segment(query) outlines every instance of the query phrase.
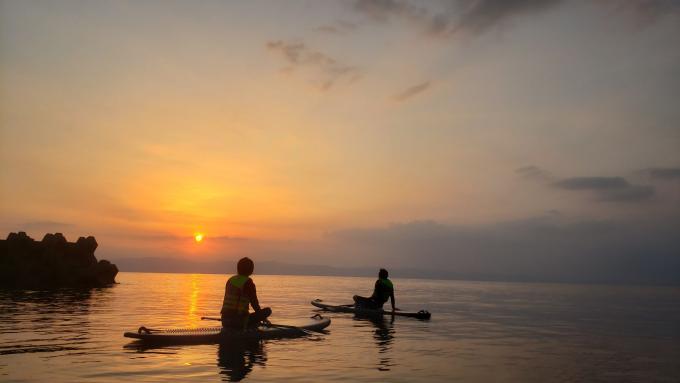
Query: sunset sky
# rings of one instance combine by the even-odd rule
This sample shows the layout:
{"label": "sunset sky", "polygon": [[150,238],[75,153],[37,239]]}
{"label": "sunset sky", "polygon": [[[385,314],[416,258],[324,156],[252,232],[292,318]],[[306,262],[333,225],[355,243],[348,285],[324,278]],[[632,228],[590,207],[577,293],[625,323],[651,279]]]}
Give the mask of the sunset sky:
{"label": "sunset sky", "polygon": [[[505,272],[559,279],[615,279],[676,278],[680,265],[680,2],[659,0],[559,1],[307,1],[0,1],[0,234],[23,230],[38,240],[47,232],[63,232],[71,241],[82,235],[95,235],[100,245],[96,256],[114,260],[133,257],[171,257],[233,260],[245,255],[263,260],[343,266],[388,266],[475,274]],[[206,235],[199,244],[194,239],[195,232]]]}

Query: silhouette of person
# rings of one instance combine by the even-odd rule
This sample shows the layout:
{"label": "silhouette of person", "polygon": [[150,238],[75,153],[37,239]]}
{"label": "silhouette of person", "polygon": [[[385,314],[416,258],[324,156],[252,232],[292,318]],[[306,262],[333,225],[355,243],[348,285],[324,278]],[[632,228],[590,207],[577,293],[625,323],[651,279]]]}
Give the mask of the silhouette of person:
{"label": "silhouette of person", "polygon": [[[261,308],[257,296],[255,284],[250,276],[254,270],[254,262],[250,259],[246,257],[239,260],[237,264],[237,275],[232,276],[227,282],[225,288],[225,293],[221,313],[222,324],[224,328],[241,329],[253,328],[258,326],[261,321],[265,321],[273,312],[270,308]],[[249,305],[254,309],[254,313],[249,313]]]}
{"label": "silhouette of person", "polygon": [[356,295],[353,298],[356,307],[374,309],[381,309],[384,304],[389,298],[391,301],[392,312],[396,310],[395,306],[394,287],[392,282],[388,278],[388,271],[385,269],[380,269],[378,276],[378,279],[375,284],[373,293],[371,297],[364,297]]}

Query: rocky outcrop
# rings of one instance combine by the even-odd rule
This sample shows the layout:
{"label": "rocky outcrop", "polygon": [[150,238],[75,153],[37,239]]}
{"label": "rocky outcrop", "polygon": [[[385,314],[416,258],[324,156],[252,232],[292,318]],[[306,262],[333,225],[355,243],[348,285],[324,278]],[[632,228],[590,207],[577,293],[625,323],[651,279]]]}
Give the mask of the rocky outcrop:
{"label": "rocky outcrop", "polygon": [[81,237],[75,242],[68,242],[62,233],[46,234],[41,241],[36,241],[28,236],[25,232],[9,233],[7,240],[0,240],[0,287],[33,288],[78,287],[101,287],[113,284],[118,271],[116,266],[105,260],[97,261],[94,252],[98,245],[94,237]]}

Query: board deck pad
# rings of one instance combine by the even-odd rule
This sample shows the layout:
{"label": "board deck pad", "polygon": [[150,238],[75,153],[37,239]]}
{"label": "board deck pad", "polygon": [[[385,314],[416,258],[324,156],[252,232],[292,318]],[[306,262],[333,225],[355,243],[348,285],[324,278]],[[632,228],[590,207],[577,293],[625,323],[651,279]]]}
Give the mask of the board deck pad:
{"label": "board deck pad", "polygon": [[420,319],[430,319],[431,315],[428,311],[422,310],[415,312],[397,310],[393,312],[380,309],[357,308],[352,304],[346,304],[344,305],[328,303],[320,299],[316,299],[310,302],[314,306],[327,311],[338,312],[353,313],[359,315],[375,316],[390,315],[409,317]]}
{"label": "board deck pad", "polygon": [[142,326],[135,332],[125,332],[124,337],[136,339],[145,342],[154,343],[177,344],[194,344],[221,343],[230,341],[287,338],[307,335],[312,331],[321,331],[330,325],[331,319],[319,315],[318,314],[299,326],[282,325],[272,324],[270,327],[262,326],[244,331],[227,329],[223,330],[221,326],[214,327],[192,328],[160,329],[147,328]]}

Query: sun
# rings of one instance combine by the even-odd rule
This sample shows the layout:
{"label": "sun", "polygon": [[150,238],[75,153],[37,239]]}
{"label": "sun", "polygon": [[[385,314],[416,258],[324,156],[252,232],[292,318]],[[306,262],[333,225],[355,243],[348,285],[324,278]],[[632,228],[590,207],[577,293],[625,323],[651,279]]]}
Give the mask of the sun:
{"label": "sun", "polygon": [[199,232],[198,232],[194,234],[194,238],[196,242],[202,242],[204,238],[204,234]]}

